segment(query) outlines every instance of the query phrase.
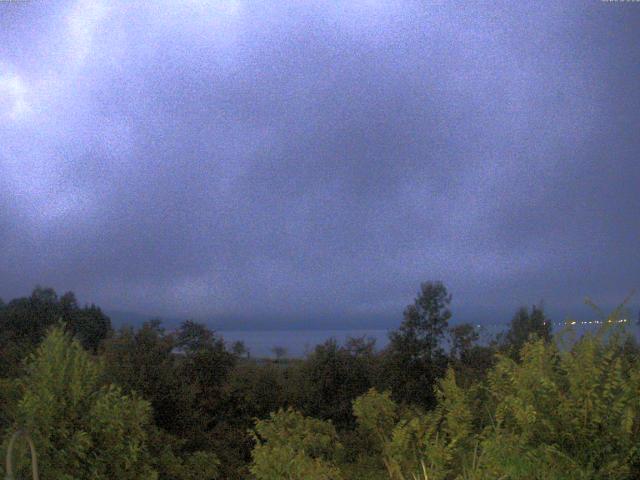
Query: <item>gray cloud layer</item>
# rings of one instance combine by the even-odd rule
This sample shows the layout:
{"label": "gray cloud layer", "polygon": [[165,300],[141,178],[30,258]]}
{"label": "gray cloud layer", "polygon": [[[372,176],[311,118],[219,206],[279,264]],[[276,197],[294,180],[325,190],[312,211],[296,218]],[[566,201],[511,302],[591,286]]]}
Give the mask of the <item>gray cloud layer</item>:
{"label": "gray cloud layer", "polygon": [[587,293],[605,304],[621,300],[631,288],[640,287],[640,89],[640,9],[634,5],[602,2],[472,3],[389,1],[246,2],[241,0],[166,2],[23,2],[0,4],[0,142],[0,295],[5,298],[24,294],[36,283],[51,285],[107,307],[166,315],[234,319],[237,325],[313,324],[395,322],[423,279],[445,280],[461,312],[504,311],[544,298],[553,309],[573,309]]}

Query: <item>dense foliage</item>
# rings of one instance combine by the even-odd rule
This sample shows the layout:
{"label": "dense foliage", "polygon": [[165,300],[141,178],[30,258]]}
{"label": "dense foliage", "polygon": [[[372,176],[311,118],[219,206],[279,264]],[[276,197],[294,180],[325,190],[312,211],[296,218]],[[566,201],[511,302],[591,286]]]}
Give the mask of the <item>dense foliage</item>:
{"label": "dense foliage", "polygon": [[111,322],[96,305],[79,307],[74,294],[70,291],[59,297],[53,289],[36,287],[29,297],[14,299],[5,305],[0,300],[0,370],[3,376],[14,377],[20,374],[23,359],[29,355],[43,339],[48,329],[59,321],[63,321],[66,327],[82,344],[87,349],[94,352],[111,331]]}
{"label": "dense foliage", "polygon": [[[451,297],[442,283],[423,283],[414,303],[406,308],[401,326],[390,334],[390,345],[379,351],[371,339],[353,338],[341,345],[333,339],[319,345],[303,359],[290,359],[279,348],[276,360],[252,358],[241,342],[228,347],[223,339],[205,326],[189,320],[170,333],[156,319],[136,328],[111,329],[109,319],[95,306],[80,308],[70,292],[58,298],[53,290],[37,288],[30,297],[0,304],[0,426],[7,435],[18,427],[27,427],[36,441],[43,478],[79,479],[124,478],[169,480],[214,479],[298,480],[531,479],[640,479],[640,356],[636,340],[606,323],[598,332],[572,339],[570,329],[552,336],[551,323],[540,306],[516,311],[508,330],[488,345],[480,345],[477,332],[470,324],[449,325]],[[17,454],[20,479],[25,477],[28,457],[23,447]]]}
{"label": "dense foliage", "polygon": [[106,479],[114,477],[125,479],[152,479],[156,477],[151,467],[145,443],[146,437],[145,429],[150,417],[150,404],[136,396],[125,396],[117,386],[103,384],[101,368],[82,348],[78,341],[73,341],[59,328],[55,328],[44,340],[35,354],[30,357],[26,369],[26,375],[17,382],[20,398],[15,410],[15,421],[30,430],[38,449],[42,472],[44,478],[77,479]]}

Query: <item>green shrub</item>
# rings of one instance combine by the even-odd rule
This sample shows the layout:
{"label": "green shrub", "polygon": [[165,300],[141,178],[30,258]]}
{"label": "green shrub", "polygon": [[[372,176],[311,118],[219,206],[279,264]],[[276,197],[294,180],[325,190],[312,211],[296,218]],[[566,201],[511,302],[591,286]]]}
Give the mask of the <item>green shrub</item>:
{"label": "green shrub", "polygon": [[338,440],[335,429],[331,423],[307,417],[292,409],[280,410],[270,415],[269,419],[258,421],[253,434],[256,442],[252,455],[251,473],[259,480],[342,480],[342,475],[336,464],[336,460],[342,447]]}
{"label": "green shrub", "polygon": [[29,358],[25,377],[20,380],[21,397],[15,409],[15,425],[25,427],[30,431],[36,445],[42,478],[53,478],[65,480],[126,479],[137,480],[157,478],[157,473],[149,466],[150,460],[147,453],[145,429],[150,417],[150,407],[147,402],[135,396],[126,396],[115,386],[102,384],[102,367],[82,347],[76,340],[72,340],[59,326],[49,333],[35,353]]}

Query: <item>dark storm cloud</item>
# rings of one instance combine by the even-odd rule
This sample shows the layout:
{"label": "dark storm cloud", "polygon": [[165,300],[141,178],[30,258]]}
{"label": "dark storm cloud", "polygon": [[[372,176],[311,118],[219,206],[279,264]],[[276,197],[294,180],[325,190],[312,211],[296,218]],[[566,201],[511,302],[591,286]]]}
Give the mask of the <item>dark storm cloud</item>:
{"label": "dark storm cloud", "polygon": [[35,283],[49,284],[109,307],[161,314],[233,319],[252,325],[395,322],[423,279],[442,278],[454,294],[456,307],[469,319],[473,311],[506,311],[543,298],[557,311],[569,311],[587,294],[606,303],[618,301],[639,282],[640,139],[639,44],[640,8],[599,2],[462,5],[415,2],[235,2],[81,2],[42,7],[39,1],[3,7],[2,31],[7,40],[0,51],[1,227],[0,292],[4,298],[26,293]]}

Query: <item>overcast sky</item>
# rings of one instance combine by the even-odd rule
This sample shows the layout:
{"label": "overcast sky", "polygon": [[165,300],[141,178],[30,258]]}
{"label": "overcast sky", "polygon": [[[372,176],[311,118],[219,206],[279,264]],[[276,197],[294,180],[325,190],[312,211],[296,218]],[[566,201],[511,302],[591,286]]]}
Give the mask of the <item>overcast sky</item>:
{"label": "overcast sky", "polygon": [[640,4],[597,1],[514,2],[342,1],[144,1],[84,0],[69,2],[30,0],[0,3],[0,298],[27,295],[36,283],[76,292],[81,303],[94,301],[106,309],[212,320],[233,327],[395,325],[425,279],[442,279],[453,295],[453,311],[466,320],[493,312],[505,322],[517,306],[541,300],[558,315],[574,311],[587,294],[603,305],[612,305],[640,286]]}

